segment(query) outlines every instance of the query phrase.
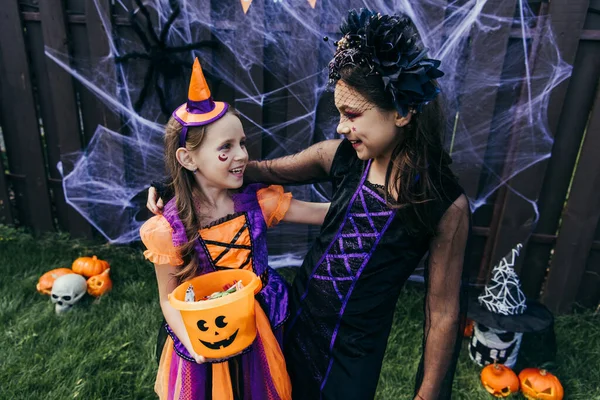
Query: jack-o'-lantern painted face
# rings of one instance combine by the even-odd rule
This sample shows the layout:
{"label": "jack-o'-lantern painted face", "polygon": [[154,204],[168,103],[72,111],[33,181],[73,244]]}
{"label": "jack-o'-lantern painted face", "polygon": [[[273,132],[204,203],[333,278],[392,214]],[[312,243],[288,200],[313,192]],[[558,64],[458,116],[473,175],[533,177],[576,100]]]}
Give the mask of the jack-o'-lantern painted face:
{"label": "jack-o'-lantern painted face", "polygon": [[255,301],[252,288],[249,289],[249,296],[241,296],[242,293],[235,293],[213,300],[201,301],[189,304],[199,306],[217,304],[218,306],[196,311],[181,310],[183,321],[195,352],[208,359],[223,359],[238,354],[249,346],[254,340],[256,336]]}
{"label": "jack-o'-lantern painted face", "polygon": [[215,321],[198,320],[197,325],[198,329],[205,334],[199,334],[199,341],[209,349],[214,350],[229,347],[235,340],[239,332],[239,328],[237,329],[228,328],[229,323],[227,321],[225,316],[219,315],[213,320]]}
{"label": "jack-o'-lantern painted face", "polygon": [[[239,354],[250,346],[256,338],[256,309],[260,309],[255,296],[260,290],[262,286],[261,279],[251,271],[239,269],[229,269],[201,275],[179,285],[169,296],[169,301],[172,307],[179,310],[194,351],[209,360],[221,360]],[[235,281],[243,282],[243,289],[227,295],[207,300],[193,301],[204,297],[223,290],[224,286],[228,286]],[[191,300],[184,301],[191,284],[194,296]]]}
{"label": "jack-o'-lantern painted face", "polygon": [[[236,293],[213,300],[201,301],[187,304],[196,304],[201,307],[205,303],[209,304],[223,302],[220,306],[196,311],[181,311],[182,317],[192,345],[196,353],[208,359],[222,359],[238,354],[246,348],[255,340],[256,331],[255,309],[253,291],[250,289],[250,296],[245,300],[231,301],[238,297]],[[227,305],[226,300],[231,302]]]}

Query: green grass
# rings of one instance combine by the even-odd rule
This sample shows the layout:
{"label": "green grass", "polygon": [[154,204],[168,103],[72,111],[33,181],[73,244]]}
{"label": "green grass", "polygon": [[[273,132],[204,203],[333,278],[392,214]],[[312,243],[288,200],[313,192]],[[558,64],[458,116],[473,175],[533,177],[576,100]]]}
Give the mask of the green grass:
{"label": "green grass", "polygon": [[[0,325],[0,399],[152,399],[156,365],[154,354],[156,336],[161,317],[152,265],[144,260],[139,249],[90,243],[73,240],[64,235],[50,235],[36,240],[25,233],[0,225]],[[552,370],[563,382],[567,400],[600,399],[600,316],[586,312],[557,318],[556,326],[558,353],[556,366]],[[378,390],[378,399],[411,399],[415,371],[420,355],[422,293],[417,289],[407,289],[403,293],[398,304],[394,327],[389,342]],[[34,288],[40,275],[53,268],[69,267],[76,257],[93,254],[112,263],[111,274],[114,284],[113,290],[98,301],[88,296],[69,313],[58,318],[48,297],[38,294]],[[465,346],[455,380],[454,399],[491,399],[479,384],[479,368],[468,359]],[[294,272],[286,269],[283,274],[289,279]]]}

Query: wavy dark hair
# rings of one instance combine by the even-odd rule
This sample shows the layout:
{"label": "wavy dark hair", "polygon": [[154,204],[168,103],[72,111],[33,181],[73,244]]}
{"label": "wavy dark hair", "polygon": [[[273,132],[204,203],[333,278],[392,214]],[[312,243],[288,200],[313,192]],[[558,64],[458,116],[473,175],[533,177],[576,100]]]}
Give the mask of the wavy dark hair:
{"label": "wavy dark hair", "polygon": [[[448,129],[448,121],[445,116],[438,91],[431,89],[438,87],[435,80],[423,81],[424,92],[429,96],[425,99],[413,96],[409,98],[405,95],[403,72],[415,77],[412,72],[404,72],[402,65],[393,66],[386,62],[386,71],[378,70],[377,62],[388,59],[403,60],[403,51],[411,54],[422,53],[419,49],[420,39],[411,21],[405,16],[382,16],[377,14],[377,30],[360,32],[370,39],[370,43],[385,48],[385,57],[378,58],[376,63],[370,58],[384,53],[378,48],[370,48],[368,52],[362,53],[364,62],[330,63],[330,79],[343,81],[382,111],[403,111],[409,103],[413,107],[417,101],[419,111],[415,109],[409,124],[401,128],[403,139],[393,150],[386,176],[385,186],[386,200],[390,207],[401,209],[400,215],[406,222],[407,227],[412,233],[435,235],[440,216],[438,210],[440,202],[445,203],[451,198],[444,193],[444,188],[458,185],[456,177],[449,168],[451,158],[443,145],[443,139]],[[357,30],[361,23],[367,23],[369,14],[364,12],[359,16],[351,11],[349,19],[343,27],[351,24]],[[397,74],[395,83],[385,79],[386,74]],[[390,198],[389,193],[397,193],[397,198]],[[385,37],[385,41],[377,36],[378,32]],[[338,48],[337,57],[345,50]],[[353,49],[351,43],[344,48]],[[355,39],[355,43],[362,43],[360,39]],[[395,44],[393,48],[388,47],[391,42]],[[381,29],[381,25],[385,25],[387,29]],[[335,68],[333,76],[331,67]]]}

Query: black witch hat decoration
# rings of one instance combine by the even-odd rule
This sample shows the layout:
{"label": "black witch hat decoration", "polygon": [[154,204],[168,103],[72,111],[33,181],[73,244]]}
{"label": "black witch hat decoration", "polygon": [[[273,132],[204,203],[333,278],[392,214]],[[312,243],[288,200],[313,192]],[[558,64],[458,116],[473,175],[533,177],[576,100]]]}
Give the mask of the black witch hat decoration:
{"label": "black witch hat decoration", "polygon": [[488,327],[499,330],[510,332],[536,332],[548,328],[553,322],[553,315],[545,306],[534,300],[527,299],[521,289],[520,280],[513,267],[523,245],[518,244],[493,268],[491,281],[485,286],[483,293],[476,297],[469,297],[468,316],[475,321]]}

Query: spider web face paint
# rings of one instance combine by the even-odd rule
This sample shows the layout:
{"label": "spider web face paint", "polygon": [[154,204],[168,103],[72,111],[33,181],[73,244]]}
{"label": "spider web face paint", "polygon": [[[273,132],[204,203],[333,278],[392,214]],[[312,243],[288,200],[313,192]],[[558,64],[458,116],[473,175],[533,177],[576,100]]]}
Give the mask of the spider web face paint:
{"label": "spider web face paint", "polygon": [[[313,10],[308,3],[264,1],[264,12],[243,14],[239,1],[215,2],[209,13],[203,6],[206,2],[184,2],[173,0],[148,0],[128,8],[123,1],[114,2],[113,14],[132,15],[139,28],[117,25],[103,19],[110,55],[99,59],[74,60],[47,47],[46,54],[121,117],[124,129],[121,134],[100,125],[84,152],[66,156],[63,163],[75,165],[63,173],[63,185],[67,202],[75,208],[112,243],[136,241],[141,221],[137,214],[145,206],[147,185],[164,174],[162,140],[164,119],[157,118],[166,107],[168,112],[185,101],[190,69],[195,55],[200,58],[215,99],[234,102],[239,110],[245,107],[264,110],[260,112],[242,112],[249,141],[262,140],[262,158],[267,159],[296,152],[319,140],[335,138],[339,115],[327,90],[328,76],[327,67],[335,52],[333,42],[341,38],[330,29],[346,17],[348,9],[335,2],[319,2],[320,9]],[[449,2],[437,0],[409,1],[366,0],[360,4],[387,15],[401,9],[413,20],[430,58],[442,60],[440,68],[446,74],[438,81],[445,99],[446,113],[453,121],[447,144],[454,161],[452,165],[458,176],[472,172],[474,167],[482,171],[478,190],[470,194],[473,209],[482,206],[496,189],[521,171],[548,157],[553,145],[547,127],[547,106],[552,89],[570,75],[570,67],[561,60],[550,29],[550,18],[537,18],[523,0],[517,1],[517,8],[508,10],[504,2],[469,1]],[[296,253],[304,255],[311,240],[306,238],[306,229],[283,225],[269,231],[274,245],[280,242],[308,243]],[[480,47],[483,54],[474,53],[473,40],[496,35],[502,27],[520,34],[498,52],[490,52],[487,46]],[[300,199],[325,200],[326,187],[316,185],[307,190],[293,188],[294,195]],[[299,262],[283,246],[271,248],[271,254],[280,256],[281,264],[290,265]],[[519,143],[512,168],[504,169],[509,144],[517,134]],[[158,51],[174,65],[157,66],[149,73],[150,57]],[[219,44],[217,50],[187,47],[203,42],[208,31]],[[486,104],[491,111],[481,121],[478,108]],[[534,74],[529,56],[536,53]],[[539,31],[544,33],[538,41],[530,41]],[[99,1],[93,0],[90,5],[103,10]],[[148,11],[150,18],[145,18],[143,8]]]}

